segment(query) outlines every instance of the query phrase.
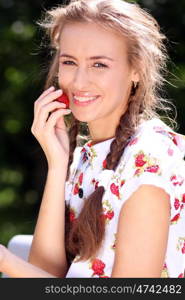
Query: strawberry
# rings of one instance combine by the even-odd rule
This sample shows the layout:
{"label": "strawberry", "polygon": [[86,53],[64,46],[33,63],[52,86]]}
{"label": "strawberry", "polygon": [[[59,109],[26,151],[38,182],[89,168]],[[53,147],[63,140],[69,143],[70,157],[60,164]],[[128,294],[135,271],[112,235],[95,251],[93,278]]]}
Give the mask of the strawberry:
{"label": "strawberry", "polygon": [[179,200],[177,199],[175,199],[174,206],[176,210],[179,208],[180,204]]}
{"label": "strawberry", "polygon": [[78,194],[79,190],[78,184],[76,182],[73,192],[74,195]]}
{"label": "strawberry", "polygon": [[177,222],[180,217],[180,213],[179,213],[175,215],[171,221],[172,222]]}
{"label": "strawberry", "polygon": [[66,94],[64,92],[61,96],[56,99],[58,102],[61,102],[66,104],[66,108],[69,108],[69,100]]}
{"label": "strawberry", "polygon": [[110,221],[114,216],[114,211],[108,211],[105,216],[106,216],[106,219],[107,217]]}
{"label": "strawberry", "polygon": [[83,173],[81,173],[79,177],[79,183],[81,186],[83,179]]}
{"label": "strawberry", "polygon": [[137,155],[137,156],[135,160],[135,163],[136,167],[141,167],[147,162],[143,160],[144,156],[144,154],[141,154]]}
{"label": "strawberry", "polygon": [[116,183],[112,183],[110,187],[112,193],[119,197],[119,187],[114,184]]}
{"label": "strawberry", "polygon": [[182,202],[185,203],[185,192],[182,197]]}
{"label": "strawberry", "polygon": [[94,271],[93,275],[104,275],[104,271],[105,265],[100,259],[97,258],[93,260],[92,265],[92,270]]}
{"label": "strawberry", "polygon": [[106,158],[103,162],[103,168],[106,168],[107,163]]}
{"label": "strawberry", "polygon": [[157,165],[152,165],[154,166],[150,166],[145,169],[145,171],[153,173],[157,173],[157,172],[159,168],[159,166]]}

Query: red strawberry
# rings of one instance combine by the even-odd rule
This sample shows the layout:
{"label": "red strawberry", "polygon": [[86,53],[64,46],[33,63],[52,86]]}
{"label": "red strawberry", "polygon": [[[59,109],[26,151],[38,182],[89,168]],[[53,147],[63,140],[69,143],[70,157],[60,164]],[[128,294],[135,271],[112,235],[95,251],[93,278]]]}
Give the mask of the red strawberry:
{"label": "red strawberry", "polygon": [[78,194],[79,190],[78,184],[76,182],[73,192],[74,195]]}
{"label": "red strawberry", "polygon": [[107,163],[106,158],[103,162],[103,168],[106,168]]}
{"label": "red strawberry", "polygon": [[119,197],[119,188],[120,187],[116,186],[113,182],[110,187],[112,193]]}
{"label": "red strawberry", "polygon": [[147,162],[143,160],[144,156],[144,154],[141,154],[137,155],[137,156],[135,160],[135,163],[136,167],[141,167]]}
{"label": "red strawberry", "polygon": [[81,186],[83,179],[83,173],[81,173],[79,177],[79,183]]}
{"label": "red strawberry", "polygon": [[179,278],[184,278],[184,274],[182,273],[180,273],[178,277]]}
{"label": "red strawberry", "polygon": [[180,205],[180,203],[178,199],[175,199],[174,205],[175,209],[178,209]]}
{"label": "red strawberry", "polygon": [[114,215],[114,211],[108,211],[105,216],[110,220],[112,219]]}
{"label": "red strawberry", "polygon": [[182,197],[182,202],[185,203],[185,192]]}
{"label": "red strawberry", "polygon": [[182,254],[185,254],[185,241],[181,250],[182,252]]}
{"label": "red strawberry", "polygon": [[153,173],[155,173],[159,170],[159,166],[157,165],[152,165],[154,166],[150,166],[145,169],[145,171]]}
{"label": "red strawberry", "polygon": [[66,94],[64,92],[61,96],[56,99],[58,102],[61,102],[66,104],[66,108],[69,108],[69,100]]}
{"label": "red strawberry", "polygon": [[92,265],[92,270],[94,271],[93,275],[103,275],[104,273],[105,264],[99,259],[97,259],[97,258],[93,260]]}
{"label": "red strawberry", "polygon": [[180,216],[180,213],[179,213],[175,215],[171,221],[172,222],[177,222]]}

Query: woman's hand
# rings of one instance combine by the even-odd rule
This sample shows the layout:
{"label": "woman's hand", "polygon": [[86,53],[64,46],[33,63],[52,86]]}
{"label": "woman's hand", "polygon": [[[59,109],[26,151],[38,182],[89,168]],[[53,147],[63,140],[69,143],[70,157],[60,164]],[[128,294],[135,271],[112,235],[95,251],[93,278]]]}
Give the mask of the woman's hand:
{"label": "woman's hand", "polygon": [[40,144],[45,154],[50,168],[55,168],[60,166],[58,165],[66,166],[68,165],[69,155],[69,139],[66,126],[64,120],[63,116],[69,114],[71,111],[65,108],[66,104],[56,101],[57,98],[62,95],[62,90],[56,90],[53,86],[42,93],[40,97],[35,101],[34,108],[34,118],[33,123],[31,129],[32,134],[34,135]]}
{"label": "woman's hand", "polygon": [[6,248],[5,246],[0,244],[0,272],[2,272],[3,264],[3,263],[5,259],[5,256],[6,252],[5,254]]}

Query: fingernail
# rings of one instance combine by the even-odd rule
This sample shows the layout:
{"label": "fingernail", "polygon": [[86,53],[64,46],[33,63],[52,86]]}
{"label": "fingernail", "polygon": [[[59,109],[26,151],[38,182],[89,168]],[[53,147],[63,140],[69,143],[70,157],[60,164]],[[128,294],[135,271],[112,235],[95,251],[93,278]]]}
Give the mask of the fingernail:
{"label": "fingernail", "polygon": [[60,93],[63,91],[60,89],[59,89],[55,92]]}
{"label": "fingernail", "polygon": [[52,86],[48,89],[51,90],[55,89],[54,88],[54,86]]}

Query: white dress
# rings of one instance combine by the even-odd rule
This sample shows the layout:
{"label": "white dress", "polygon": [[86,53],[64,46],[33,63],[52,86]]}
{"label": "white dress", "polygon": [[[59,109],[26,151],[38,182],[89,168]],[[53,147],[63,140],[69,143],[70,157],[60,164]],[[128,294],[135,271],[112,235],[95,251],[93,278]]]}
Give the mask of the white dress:
{"label": "white dress", "polygon": [[152,120],[148,120],[139,125],[137,130],[130,140],[123,154],[115,171],[105,169],[106,163],[106,157],[109,152],[111,143],[114,138],[92,145],[91,140],[85,143],[84,147],[76,147],[73,162],[70,168],[70,175],[69,179],[66,183],[65,192],[66,203],[70,206],[70,221],[72,222],[77,218],[85,200],[97,187],[103,184],[105,188],[105,192],[102,201],[104,216],[106,220],[106,225],[105,238],[101,248],[94,260],[89,260],[76,262],[76,257],[73,261],[67,273],[66,277],[80,278],[81,277],[111,277],[111,274],[114,261],[116,241],[116,236],[119,214],[122,206],[125,202],[140,185],[144,184],[148,184],[163,188],[170,196],[171,207],[170,226],[166,254],[162,273],[160,277],[184,277],[185,261],[185,162],[184,158],[185,154],[185,136],[175,132],[161,120],[157,118],[153,118]]}

